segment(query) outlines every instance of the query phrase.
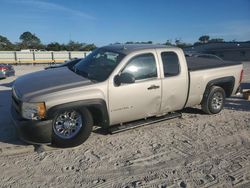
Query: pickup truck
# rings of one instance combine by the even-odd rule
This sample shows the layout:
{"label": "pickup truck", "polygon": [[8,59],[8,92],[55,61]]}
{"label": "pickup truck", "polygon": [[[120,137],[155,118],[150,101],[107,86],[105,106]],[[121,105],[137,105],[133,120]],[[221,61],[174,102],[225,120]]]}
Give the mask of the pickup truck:
{"label": "pickup truck", "polygon": [[106,130],[117,125],[126,126],[126,122],[134,122],[138,120],[145,120],[154,117],[162,117],[185,108],[200,104],[203,111],[208,114],[217,114],[223,109],[225,98],[235,94],[242,80],[243,70],[242,64],[237,62],[227,62],[219,59],[199,57],[186,57],[183,51],[179,48],[160,45],[119,45],[105,46],[97,49],[72,67],[65,67],[45,70],[21,76],[15,81],[12,91],[12,118],[20,136],[24,141],[35,144],[47,144],[51,143],[59,147],[67,147],[76,146],[84,142],[91,135],[93,125],[101,127]]}

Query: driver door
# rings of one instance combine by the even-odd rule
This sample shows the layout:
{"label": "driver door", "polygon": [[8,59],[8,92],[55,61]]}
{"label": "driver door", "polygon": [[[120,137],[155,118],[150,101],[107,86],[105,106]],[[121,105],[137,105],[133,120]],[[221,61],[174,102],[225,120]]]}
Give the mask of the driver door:
{"label": "driver door", "polygon": [[156,115],[160,111],[161,99],[161,81],[159,73],[159,67],[156,60],[156,53],[151,50],[143,53],[138,54],[131,57],[120,70],[121,71],[117,74],[128,73],[134,76],[135,81],[134,83],[124,84],[122,82],[120,86],[115,85],[114,81],[114,77],[110,80],[109,85],[109,104],[110,124],[112,125],[120,123],[127,122],[148,117]]}

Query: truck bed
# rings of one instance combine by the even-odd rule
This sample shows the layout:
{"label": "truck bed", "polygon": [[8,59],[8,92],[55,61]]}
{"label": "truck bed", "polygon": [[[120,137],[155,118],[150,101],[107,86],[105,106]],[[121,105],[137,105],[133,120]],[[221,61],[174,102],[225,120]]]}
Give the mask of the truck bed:
{"label": "truck bed", "polygon": [[241,64],[241,62],[229,61],[225,61],[217,59],[213,59],[197,57],[186,57],[187,64],[189,72],[190,71],[194,71],[208,69],[223,67],[237,65]]}

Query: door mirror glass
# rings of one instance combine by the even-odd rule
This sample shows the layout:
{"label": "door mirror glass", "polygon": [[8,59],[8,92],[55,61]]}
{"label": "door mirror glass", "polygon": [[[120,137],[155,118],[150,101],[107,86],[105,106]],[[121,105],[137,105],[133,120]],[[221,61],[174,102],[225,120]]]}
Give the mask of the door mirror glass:
{"label": "door mirror glass", "polygon": [[114,78],[114,82],[116,86],[119,86],[123,83],[127,84],[134,83],[135,81],[135,79],[133,75],[129,73],[123,73],[119,75],[116,75]]}

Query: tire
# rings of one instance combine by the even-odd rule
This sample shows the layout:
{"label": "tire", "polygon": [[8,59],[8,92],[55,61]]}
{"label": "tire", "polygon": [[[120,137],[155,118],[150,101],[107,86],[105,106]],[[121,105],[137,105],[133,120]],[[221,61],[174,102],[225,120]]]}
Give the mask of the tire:
{"label": "tire", "polygon": [[218,86],[212,86],[207,94],[204,94],[203,99],[201,105],[203,111],[207,114],[216,114],[220,112],[223,108],[225,103],[225,93],[224,89]]}
{"label": "tire", "polygon": [[91,114],[88,109],[83,108],[85,109],[70,109],[62,111],[58,111],[55,116],[53,120],[52,131],[52,145],[56,145],[54,146],[59,147],[65,148],[68,147],[74,147],[79,145],[86,141],[90,135],[92,131],[93,125],[93,119]]}

